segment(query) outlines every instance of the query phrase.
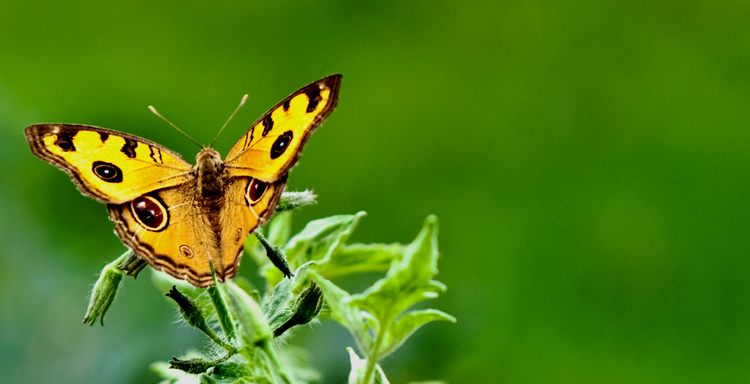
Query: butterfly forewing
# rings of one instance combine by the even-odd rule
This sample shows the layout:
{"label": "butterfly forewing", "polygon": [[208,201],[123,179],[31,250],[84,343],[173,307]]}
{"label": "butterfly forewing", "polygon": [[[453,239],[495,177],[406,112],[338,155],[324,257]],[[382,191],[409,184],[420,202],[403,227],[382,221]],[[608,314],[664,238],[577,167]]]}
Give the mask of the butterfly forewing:
{"label": "butterfly forewing", "polygon": [[81,192],[104,203],[123,203],[154,190],[181,184],[190,178],[189,173],[191,166],[177,154],[155,143],[135,136],[97,127],[67,124],[40,124],[27,127],[25,133],[33,153],[68,173],[72,178]]}
{"label": "butterfly forewing", "polygon": [[337,103],[341,75],[332,75],[303,87],[273,107],[254,123],[227,154],[225,164],[234,174],[252,177],[270,182],[278,179],[286,174],[299,158],[302,148],[313,131],[330,115]]}

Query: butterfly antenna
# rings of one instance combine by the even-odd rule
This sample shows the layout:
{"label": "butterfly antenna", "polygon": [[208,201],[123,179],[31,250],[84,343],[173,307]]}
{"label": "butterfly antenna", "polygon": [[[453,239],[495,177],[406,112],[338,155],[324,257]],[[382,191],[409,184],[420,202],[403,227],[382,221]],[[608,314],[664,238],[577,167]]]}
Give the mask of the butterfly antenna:
{"label": "butterfly antenna", "polygon": [[162,119],[174,128],[185,136],[192,141],[202,149],[205,147],[199,143],[179,128],[164,117],[159,113],[156,110],[153,106],[148,106],[148,109],[153,113]]}
{"label": "butterfly antenna", "polygon": [[235,110],[230,116],[219,131],[209,147],[210,148],[212,148],[214,143],[218,138],[221,133],[233,117],[244,104],[248,98],[248,94],[245,94],[241,100],[240,104],[238,106]]}

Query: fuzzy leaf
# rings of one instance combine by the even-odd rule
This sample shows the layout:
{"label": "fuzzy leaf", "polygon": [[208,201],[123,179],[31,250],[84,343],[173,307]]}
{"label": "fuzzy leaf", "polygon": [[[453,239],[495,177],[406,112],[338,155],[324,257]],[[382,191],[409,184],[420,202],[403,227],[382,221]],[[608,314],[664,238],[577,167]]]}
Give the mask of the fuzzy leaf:
{"label": "fuzzy leaf", "polygon": [[328,257],[316,263],[318,266],[316,269],[319,273],[328,278],[332,278],[345,275],[357,273],[381,271],[387,271],[393,260],[400,260],[403,252],[404,247],[399,244],[353,244],[340,247]]}
{"label": "fuzzy leaf", "polygon": [[214,379],[219,383],[234,383],[238,381],[238,379],[245,378],[252,378],[252,371],[244,364],[233,362],[224,362],[214,367],[211,376]]}
{"label": "fuzzy leaf", "polygon": [[[250,295],[240,288],[230,280],[219,286],[220,291],[225,299],[230,313],[235,320],[237,334],[242,341],[242,345],[256,345],[258,342],[271,339],[272,332],[268,324],[264,318],[260,307],[257,302],[250,297]],[[248,360],[251,358],[247,356]]]}
{"label": "fuzzy leaf", "polygon": [[438,224],[436,216],[432,215],[426,219],[422,229],[414,241],[405,248],[403,258],[398,262],[393,264],[385,276],[361,294],[352,295],[353,304],[372,313],[383,324],[389,324],[402,312],[414,304],[425,299],[436,297],[439,292],[443,292],[446,288],[443,284],[431,279],[438,272],[437,267],[438,250],[437,245]]}
{"label": "fuzzy leaf", "polygon": [[282,325],[293,315],[289,305],[293,298],[292,289],[293,283],[293,279],[284,279],[274,287],[273,291],[263,304],[263,311],[270,327],[273,331]]}
{"label": "fuzzy leaf", "polygon": [[455,318],[441,311],[432,309],[411,311],[401,316],[394,322],[390,324],[384,338],[380,353],[380,358],[384,357],[402,345],[404,341],[423,325],[432,321],[445,321],[456,322]]}
{"label": "fuzzy leaf", "polygon": [[344,244],[346,240],[354,229],[359,221],[366,213],[360,212],[354,215],[344,215],[334,216],[309,222],[302,231],[293,237],[284,249],[288,260],[298,266],[310,260],[320,260],[330,256],[339,246]]}
{"label": "fuzzy leaf", "polygon": [[369,327],[362,316],[358,308],[354,307],[351,303],[351,296],[345,291],[323,277],[311,268],[308,273],[316,282],[323,292],[325,301],[327,303],[331,318],[343,325],[350,332],[357,342],[361,351],[365,351],[365,346],[372,343],[371,336],[368,331]]}

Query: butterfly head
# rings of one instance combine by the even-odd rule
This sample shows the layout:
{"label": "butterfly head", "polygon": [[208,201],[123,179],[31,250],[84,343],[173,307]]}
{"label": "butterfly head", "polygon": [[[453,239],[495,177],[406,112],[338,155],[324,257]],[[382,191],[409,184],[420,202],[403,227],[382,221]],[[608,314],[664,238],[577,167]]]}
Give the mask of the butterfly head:
{"label": "butterfly head", "polygon": [[209,147],[204,147],[196,156],[196,167],[200,167],[202,166],[211,168],[212,167],[216,167],[223,163],[220,156],[219,152]]}

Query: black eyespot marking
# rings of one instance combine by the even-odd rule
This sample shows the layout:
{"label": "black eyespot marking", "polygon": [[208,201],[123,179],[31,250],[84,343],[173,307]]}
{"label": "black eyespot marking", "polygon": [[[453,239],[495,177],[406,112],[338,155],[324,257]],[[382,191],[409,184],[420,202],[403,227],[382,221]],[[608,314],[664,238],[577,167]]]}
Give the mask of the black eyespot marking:
{"label": "black eyespot marking", "polygon": [[61,150],[65,152],[76,151],[75,144],[74,146],[73,139],[77,133],[77,131],[63,130],[56,134],[56,139],[55,143]]}
{"label": "black eyespot marking", "polygon": [[247,206],[254,205],[262,198],[264,194],[267,189],[268,183],[263,182],[257,179],[252,178],[248,183],[245,195]]}
{"label": "black eyespot marking", "polygon": [[287,149],[293,138],[293,133],[291,130],[284,133],[278,137],[272,146],[270,154],[271,159],[275,159],[282,155]]}
{"label": "black eyespot marking", "polygon": [[109,183],[119,183],[123,181],[123,174],[120,168],[113,164],[105,162],[99,161],[95,161],[92,166],[92,170],[94,174],[102,180]]}
{"label": "black eyespot marking", "polygon": [[153,231],[161,231],[168,225],[169,219],[169,213],[163,202],[152,196],[145,195],[137,198],[130,203],[131,210],[137,222],[148,230]]}
{"label": "black eyespot marking", "polygon": [[105,132],[99,132],[101,142],[104,143],[106,142],[109,136],[109,134]]}
{"label": "black eyespot marking", "polygon": [[125,138],[125,143],[121,149],[122,154],[123,153],[130,158],[135,158],[136,154],[135,149],[138,145],[136,141],[131,139]]}
{"label": "black eyespot marking", "polygon": [[322,98],[320,93],[321,91],[317,84],[313,84],[309,89],[305,90],[305,95],[309,98],[308,105],[306,110],[307,114],[313,112],[317,107]]}
{"label": "black eyespot marking", "polygon": [[272,118],[270,113],[264,117],[262,121],[264,128],[264,129],[261,135],[265,137],[272,128],[273,128],[274,122]]}
{"label": "black eyespot marking", "polygon": [[288,111],[290,107],[291,98],[289,99],[287,99],[283,104],[283,108],[284,112],[288,112]]}

